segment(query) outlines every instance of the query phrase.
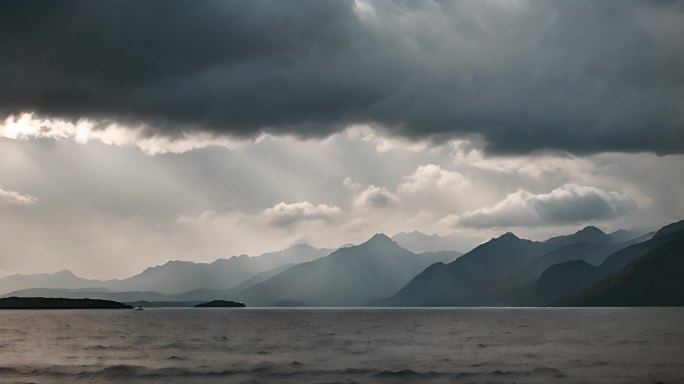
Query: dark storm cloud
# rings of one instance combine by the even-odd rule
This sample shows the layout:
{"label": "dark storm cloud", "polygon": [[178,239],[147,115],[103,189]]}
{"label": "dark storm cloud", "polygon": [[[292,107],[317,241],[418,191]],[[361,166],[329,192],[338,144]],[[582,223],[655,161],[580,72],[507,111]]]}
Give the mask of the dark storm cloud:
{"label": "dark storm cloud", "polygon": [[376,124],[390,134],[414,138],[437,138],[480,134],[492,152],[527,152],[542,149],[559,149],[579,153],[609,151],[653,151],[657,153],[684,153],[684,3],[673,1],[513,1],[374,1],[369,4],[347,0],[172,1],[150,2],[128,1],[3,1],[0,8],[0,114],[27,111],[68,118],[92,117],[100,120],[149,125],[149,133],[171,135],[190,130],[249,137],[264,132],[292,134],[303,137],[323,137],[354,123]]}

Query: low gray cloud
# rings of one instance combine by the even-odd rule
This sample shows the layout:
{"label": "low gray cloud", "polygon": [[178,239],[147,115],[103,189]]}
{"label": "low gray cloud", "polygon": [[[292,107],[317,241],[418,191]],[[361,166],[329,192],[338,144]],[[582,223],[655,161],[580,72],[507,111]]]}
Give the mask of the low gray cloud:
{"label": "low gray cloud", "polygon": [[262,214],[268,218],[269,222],[277,226],[285,227],[305,221],[315,221],[332,222],[339,218],[342,212],[340,208],[336,206],[332,206],[324,204],[314,205],[309,202],[287,203],[281,202],[273,207],[265,210]]}
{"label": "low gray cloud", "polygon": [[355,201],[357,206],[365,208],[385,208],[395,206],[399,203],[399,199],[396,195],[389,191],[384,187],[379,187],[372,185],[360,192]]}
{"label": "low gray cloud", "polygon": [[525,153],[542,149],[558,149],[578,153],[613,151],[650,151],[658,153],[684,153],[684,3],[675,1],[592,0],[531,2],[520,0],[408,1],[316,0],[184,1],[144,2],[132,1],[35,1],[0,2],[0,35],[11,38],[0,39],[0,115],[28,112],[67,119],[92,118],[104,125],[112,121],[132,126],[145,126],[145,134],[175,137],[191,131],[251,138],[263,132],[321,138],[352,124],[370,124],[389,134],[415,139],[479,135],[490,153]]}
{"label": "low gray cloud", "polygon": [[491,207],[482,208],[462,215],[456,221],[457,225],[472,227],[505,227],[551,225],[588,222],[598,220],[613,219],[629,213],[637,207],[637,203],[623,195],[613,191],[606,191],[595,187],[581,186],[573,184],[566,184],[546,194],[535,194],[521,190],[508,196],[502,201]]}
{"label": "low gray cloud", "polygon": [[0,204],[19,205],[32,205],[37,203],[38,199],[34,196],[22,194],[18,192],[12,190],[8,190],[0,189]]}

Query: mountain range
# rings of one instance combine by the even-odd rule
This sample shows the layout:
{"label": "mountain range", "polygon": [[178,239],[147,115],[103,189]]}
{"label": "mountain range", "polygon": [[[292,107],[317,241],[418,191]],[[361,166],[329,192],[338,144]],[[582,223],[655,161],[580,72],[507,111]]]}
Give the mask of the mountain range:
{"label": "mountain range", "polygon": [[[607,234],[595,227],[590,226],[569,235],[554,237],[542,242],[535,242],[519,238],[510,232],[483,244],[449,264],[436,264],[425,270],[394,295],[385,299],[374,302],[373,305],[408,306],[492,306],[546,305],[569,295],[577,294],[618,270],[626,262],[617,260],[631,260],[635,257],[621,256],[620,250],[629,248],[633,242],[643,240],[639,234],[622,230]],[[615,267],[603,267],[600,273],[592,271],[604,262]],[[582,276],[573,276],[579,271],[586,271]],[[629,236],[638,236],[632,240]],[[641,251],[637,256],[644,255]]]}
{"label": "mountain range", "polygon": [[579,242],[583,242],[595,244],[613,244],[620,243],[637,238],[641,234],[638,232],[621,229],[611,233],[607,234],[595,226],[588,226],[572,234],[553,237],[545,241],[546,244],[563,245],[573,244]]}
{"label": "mountain range", "polygon": [[521,239],[510,232],[482,244],[449,264],[437,263],[432,265],[419,274],[393,296],[386,299],[377,301],[374,305],[405,306],[467,306],[478,305],[484,301],[493,294],[527,264],[539,256],[554,249],[555,245]]}
{"label": "mountain range", "polygon": [[576,297],[567,300],[567,305],[580,306],[678,306],[684,303],[684,242],[684,233],[674,234],[665,236],[669,240],[649,250],[646,254],[623,268],[617,273]]}
{"label": "mountain range", "polygon": [[322,257],[330,253],[329,249],[320,249],[304,244],[299,244],[281,251],[268,253],[255,257],[251,257],[246,255],[236,256],[226,259],[219,259],[211,263],[196,263],[185,261],[170,261],[163,265],[146,269],[142,273],[123,280],[104,285],[105,287],[116,290],[128,290],[141,291],[154,290],[164,293],[178,293],[196,289],[228,289],[233,288],[251,278],[256,274],[271,270],[285,265],[306,262]]}
{"label": "mountain range", "polygon": [[[481,244],[464,254],[454,250],[443,250],[452,240],[418,232],[398,234],[392,238],[378,233],[364,243],[346,246],[333,251],[301,244],[284,250],[253,257],[235,256],[210,263],[175,261],[149,268],[127,279],[102,281],[81,278],[66,270],[52,274],[12,275],[0,278],[0,291],[7,296],[32,296],[78,298],[88,297],[127,302],[193,303],[210,300],[232,300],[245,302],[249,306],[529,306],[566,305],[684,305],[683,258],[684,220],[647,234],[623,230],[607,233],[591,225],[571,234],[553,237],[544,241],[532,241],[507,233]],[[433,250],[429,252],[413,252],[400,245],[412,239],[412,250]]]}
{"label": "mountain range", "polygon": [[103,287],[108,281],[80,278],[68,270],[62,270],[51,274],[46,273],[40,274],[13,274],[0,278],[0,291],[1,293],[30,288],[50,288],[73,289],[89,287]]}
{"label": "mountain range", "polygon": [[294,266],[265,281],[244,290],[236,297],[249,305],[268,306],[291,302],[295,302],[308,306],[362,306],[372,300],[381,298],[395,292],[413,276],[435,262],[451,261],[461,255],[457,252],[446,252],[415,254],[403,248],[384,234],[377,234],[363,244],[340,249],[323,258]]}
{"label": "mountain range", "polygon": [[[0,278],[0,293],[32,288],[106,288],[116,291],[155,291],[168,294],[179,293],[197,289],[229,289],[244,283],[249,279],[259,279],[255,274],[265,273],[268,277],[268,272],[284,266],[313,260],[329,254],[332,250],[316,248],[305,244],[298,244],[281,251],[268,253],[253,257],[245,255],[231,257],[227,259],[219,259],[211,263],[197,263],[186,261],[170,261],[162,265],[148,268],[140,273],[125,279],[117,280],[101,280],[81,278],[66,270],[51,274],[40,274],[30,275],[16,274]],[[256,284],[260,280],[251,280]]]}
{"label": "mountain range", "polygon": [[[601,282],[619,273],[630,264],[645,257],[650,252],[684,235],[684,228],[678,231],[665,227],[664,230],[658,231],[651,239],[625,247],[611,254],[599,266],[594,266],[579,260],[574,260],[555,265],[546,270],[536,283],[532,287],[528,292],[514,304],[523,305],[547,305],[572,303],[567,299],[590,289]],[[675,256],[684,257],[683,253]]]}

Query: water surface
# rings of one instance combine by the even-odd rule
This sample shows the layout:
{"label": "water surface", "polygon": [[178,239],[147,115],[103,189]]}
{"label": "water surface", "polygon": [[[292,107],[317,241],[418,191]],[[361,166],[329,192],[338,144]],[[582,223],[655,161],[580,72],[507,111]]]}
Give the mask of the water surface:
{"label": "water surface", "polygon": [[398,383],[684,383],[684,308],[632,308],[628,309],[148,309],[143,311],[117,310],[0,311],[0,383]]}

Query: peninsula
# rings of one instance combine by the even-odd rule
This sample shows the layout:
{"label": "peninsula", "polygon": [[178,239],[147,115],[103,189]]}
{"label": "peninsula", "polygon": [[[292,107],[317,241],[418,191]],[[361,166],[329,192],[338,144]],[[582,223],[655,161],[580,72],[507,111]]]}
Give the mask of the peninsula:
{"label": "peninsula", "polygon": [[116,301],[94,299],[80,299],[58,298],[30,297],[9,297],[5,298],[0,298],[0,309],[129,309],[133,307]]}

